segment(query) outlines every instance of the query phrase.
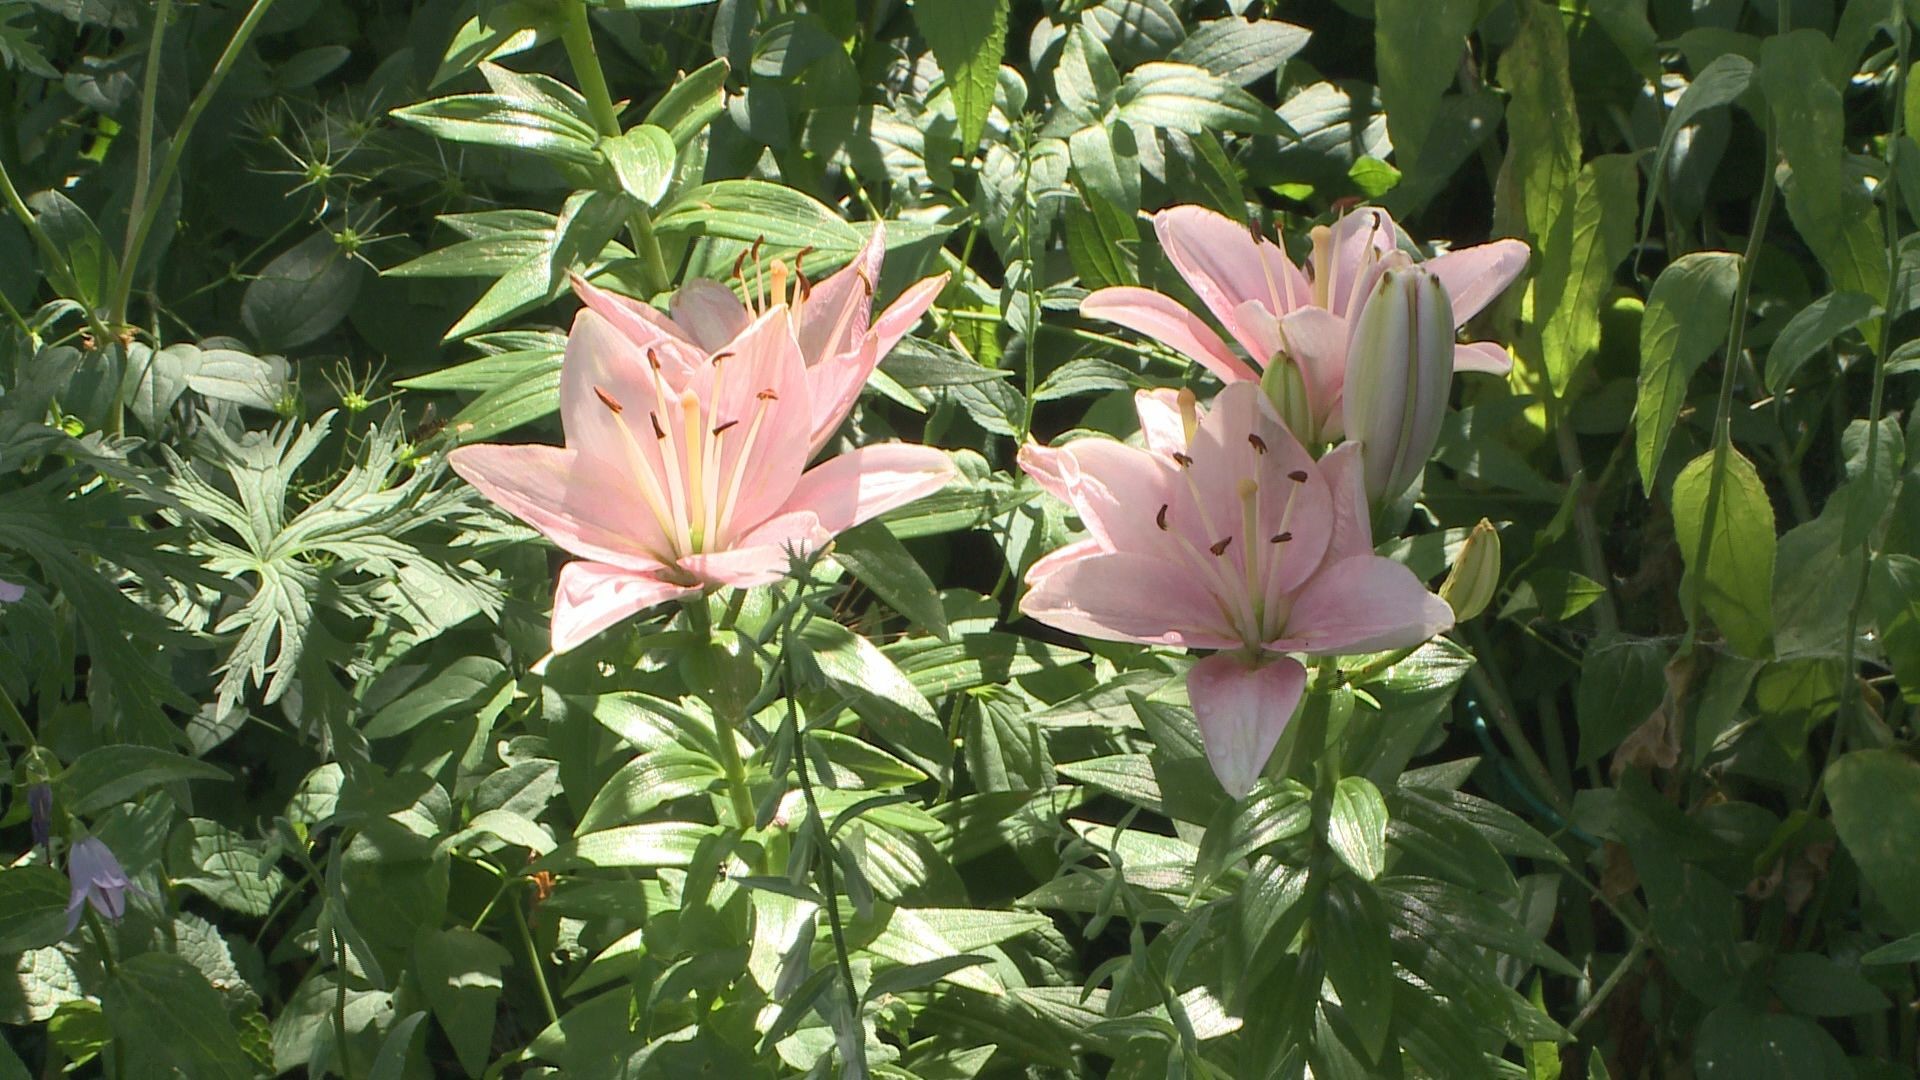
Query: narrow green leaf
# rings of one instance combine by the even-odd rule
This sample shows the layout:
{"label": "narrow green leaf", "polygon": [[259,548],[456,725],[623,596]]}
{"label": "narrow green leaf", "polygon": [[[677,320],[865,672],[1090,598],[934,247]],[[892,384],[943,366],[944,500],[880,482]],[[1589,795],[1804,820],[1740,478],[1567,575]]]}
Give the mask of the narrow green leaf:
{"label": "narrow green leaf", "polygon": [[636,126],[617,137],[602,139],[600,148],[622,189],[629,197],[648,207],[655,205],[666,192],[673,178],[677,152],[672,136],[660,127],[648,123]]}
{"label": "narrow green leaf", "polygon": [[1482,7],[1476,0],[1376,0],[1374,28],[1376,67],[1379,74],[1379,89],[1400,170],[1406,173],[1420,169],[1421,151],[1431,132],[1443,93],[1455,83],[1459,59]]}
{"label": "narrow green leaf", "polygon": [[[1667,116],[1650,173],[1653,189],[1660,192],[1665,168],[1681,132],[1696,122],[1701,112],[1731,103],[1747,89],[1753,75],[1753,64],[1749,59],[1735,52],[1727,52],[1716,58],[1699,71]],[[1643,205],[1639,228],[1639,239],[1643,244],[1649,233],[1655,200],[1649,197]]]}
{"label": "narrow green leaf", "polygon": [[1797,313],[1780,331],[1767,355],[1765,366],[1765,377],[1768,390],[1777,395],[1791,388],[1793,379],[1805,362],[1839,335],[1882,313],[1875,300],[1856,292],[1834,292],[1822,297]]}
{"label": "narrow green leaf", "polygon": [[1635,414],[1636,454],[1644,490],[1652,493],[1661,458],[1695,372],[1724,340],[1741,258],[1732,252],[1709,251],[1686,254],[1665,268],[1649,293],[1640,333],[1640,366]]}
{"label": "narrow green leaf", "polygon": [[834,541],[833,558],[889,605],[916,625],[943,641],[948,640],[950,634],[945,611],[937,588],[919,563],[882,523],[868,522],[840,534]]}
{"label": "narrow green leaf", "polygon": [[1771,594],[1777,541],[1772,505],[1752,463],[1729,447],[1722,455],[1710,450],[1690,463],[1674,482],[1673,499],[1675,531],[1687,572],[1682,584],[1683,601],[1694,595],[1732,646],[1743,655],[1764,659],[1772,650]]}
{"label": "narrow green leaf", "polygon": [[1878,635],[1889,666],[1893,671],[1904,699],[1911,703],[1920,701],[1920,558],[1889,552],[1881,555],[1872,565],[1868,592]]}
{"label": "narrow green leaf", "polygon": [[1381,903],[1372,886],[1346,877],[1329,886],[1321,911],[1313,925],[1327,975],[1366,1053],[1375,1062],[1380,1061],[1393,1016],[1393,966],[1390,929]]}

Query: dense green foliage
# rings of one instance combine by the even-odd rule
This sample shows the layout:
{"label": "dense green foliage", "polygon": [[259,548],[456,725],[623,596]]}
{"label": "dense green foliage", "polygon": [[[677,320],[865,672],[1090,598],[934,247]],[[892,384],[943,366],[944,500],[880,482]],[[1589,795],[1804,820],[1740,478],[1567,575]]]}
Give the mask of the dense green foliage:
{"label": "dense green foliage", "polygon": [[[1913,1077],[1920,1062],[1920,438],[1912,331],[1920,289],[1920,95],[1900,0],[433,0],[0,0],[0,586],[0,740],[10,777],[0,827],[0,1076],[493,1076]],[[1461,378],[1416,502],[1375,518],[1379,547],[1437,588],[1477,521],[1499,527],[1499,579],[1486,610],[1416,650],[1323,662],[1262,783],[1230,800],[1203,755],[1178,650],[1079,639],[1021,616],[1022,575],[1085,527],[1014,465],[1022,441],[1132,432],[1135,389],[1218,385],[1188,360],[1078,312],[1089,290],[1125,284],[1185,294],[1146,216],[1172,204],[1204,204],[1305,254],[1310,229],[1369,201],[1435,251],[1517,236],[1532,248],[1528,272],[1469,328],[1511,348],[1512,376]],[[757,291],[775,260],[820,279],[886,222],[882,300],[934,272],[952,275],[925,322],[882,363],[836,447],[900,438],[946,450],[961,479],[849,533],[779,584],[664,606],[549,659],[554,549],[449,473],[446,450],[480,441],[555,442],[570,273],[645,300],[701,276]],[[125,917],[67,919],[75,845],[94,836],[126,870]],[[51,785],[51,843],[36,842],[32,791]]]}

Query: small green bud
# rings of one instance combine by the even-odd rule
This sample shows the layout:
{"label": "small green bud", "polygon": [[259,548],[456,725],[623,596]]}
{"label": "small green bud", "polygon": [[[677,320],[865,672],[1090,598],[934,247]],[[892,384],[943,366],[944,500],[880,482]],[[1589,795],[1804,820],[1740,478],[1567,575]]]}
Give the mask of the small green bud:
{"label": "small green bud", "polygon": [[1260,380],[1263,391],[1286,427],[1310,450],[1322,441],[1313,418],[1312,406],[1307,385],[1299,365],[1284,351],[1268,359]]}
{"label": "small green bud", "polygon": [[1452,607],[1457,622],[1463,622],[1476,616],[1485,609],[1492,599],[1500,577],[1501,552],[1498,532],[1488,519],[1483,518],[1473,529],[1457,555],[1451,570],[1439,590],[1439,595]]}

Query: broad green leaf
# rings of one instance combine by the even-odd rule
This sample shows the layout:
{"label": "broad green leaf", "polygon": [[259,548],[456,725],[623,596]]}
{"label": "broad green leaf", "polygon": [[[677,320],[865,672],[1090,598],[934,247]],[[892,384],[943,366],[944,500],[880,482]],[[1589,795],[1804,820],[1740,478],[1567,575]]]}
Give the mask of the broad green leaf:
{"label": "broad green leaf", "polygon": [[672,136],[660,127],[648,123],[633,127],[620,136],[603,139],[599,148],[611,167],[622,191],[637,202],[649,207],[654,206],[667,191],[673,177],[677,153]]}
{"label": "broad green leaf", "polygon": [[1276,71],[1307,44],[1310,34],[1306,28],[1269,18],[1252,21],[1240,16],[1200,21],[1167,58],[1172,61],[1199,67],[1237,86],[1246,86]]}
{"label": "broad green leaf", "polygon": [[1770,983],[1773,990],[1792,1011],[1806,1016],[1837,1017],[1882,1012],[1890,1006],[1887,996],[1862,976],[1857,963],[1846,963],[1817,953],[1792,953],[1775,957]]}
{"label": "broad green leaf", "polygon": [[55,779],[70,812],[86,815],[115,805],[158,785],[195,780],[230,780],[225,770],[209,763],[153,747],[118,744],[95,748],[81,755]]}
{"label": "broad green leaf", "polygon": [[958,118],[958,139],[965,153],[978,145],[992,107],[1008,28],[1008,0],[917,0],[913,7],[914,22],[929,45],[943,75]]}
{"label": "broad green leaf", "polygon": [[1201,68],[1181,63],[1154,62],[1141,65],[1128,73],[1115,95],[1119,118],[1131,123],[1171,129],[1198,136],[1210,131],[1273,135],[1286,133],[1287,127],[1275,111],[1236,85]]}
{"label": "broad green leaf", "polygon": [[1833,813],[1833,824],[1845,849],[1857,865],[1874,901],[1891,914],[1899,927],[1909,931],[1920,929],[1920,861],[1912,856],[1920,847],[1920,764],[1896,751],[1871,749],[1848,752],[1826,769],[1825,788]]}
{"label": "broad green leaf", "polygon": [[1060,104],[1076,119],[1085,124],[1105,123],[1120,84],[1119,76],[1105,47],[1083,24],[1068,30],[1059,61],[1052,74]]}
{"label": "broad green leaf", "polygon": [[1839,335],[1882,313],[1874,299],[1855,292],[1834,292],[1822,297],[1796,313],[1780,331],[1767,355],[1765,367],[1766,386],[1772,393],[1781,394],[1790,389],[1794,377],[1805,362]]}
{"label": "broad green leaf", "polygon": [[599,137],[591,123],[568,111],[538,100],[494,94],[470,94],[433,99],[394,110],[392,114],[398,120],[449,141],[529,152],[556,162],[592,166],[599,160],[595,145]]}
{"label": "broad green leaf", "polygon": [[661,233],[718,237],[751,244],[765,241],[765,259],[781,253],[790,260],[797,250],[812,247],[809,264],[824,267],[847,261],[864,242],[864,234],[824,204],[801,192],[761,179],[733,179],[714,182],[686,191],[661,211],[654,224]]}
{"label": "broad green leaf", "polygon": [[[865,951],[902,965],[918,965],[984,949],[1021,935],[1050,928],[1053,921],[1041,913],[970,909],[894,908],[886,911],[886,920],[876,936],[863,947]],[[966,966],[942,974],[943,981],[996,996],[1005,992],[1004,984],[991,971]]]}
{"label": "broad green leaf", "polygon": [[1664,671],[1670,650],[1661,641],[1637,638],[1603,639],[1590,645],[1584,656],[1576,702],[1576,718],[1580,734],[1577,760],[1581,765],[1597,761],[1645,722],[1667,693]]}
{"label": "broad green leaf", "polygon": [[689,863],[702,840],[716,830],[714,826],[686,822],[662,821],[616,827],[578,836],[541,859],[535,866],[558,866],[576,862],[599,868],[637,868],[682,867]]}
{"label": "broad green leaf", "polygon": [[1871,569],[1868,591],[1871,609],[1888,665],[1892,669],[1903,696],[1909,703],[1920,702],[1920,560],[1908,555],[1888,552],[1876,559]]}
{"label": "broad green leaf", "polygon": [[1784,1013],[1762,1011],[1743,1003],[1727,1003],[1712,1010],[1699,1025],[1693,1049],[1694,1075],[1704,1080],[1796,1080],[1807,1077],[1847,1076],[1851,1071],[1844,1051],[1826,1031],[1809,1019]]}
{"label": "broad green leaf", "polygon": [[1506,173],[1512,186],[1510,226],[1535,238],[1537,248],[1549,256],[1555,250],[1547,241],[1558,221],[1571,212],[1581,159],[1577,110],[1569,76],[1570,66],[1565,35],[1559,10],[1538,0],[1525,0],[1515,6],[1520,17],[1519,34],[1501,58],[1498,70],[1500,86],[1512,96],[1506,116],[1509,139]]}
{"label": "broad green leaf", "polygon": [[118,264],[91,218],[81,208],[59,191],[48,190],[29,196],[26,201],[43,233],[55,250],[41,252],[49,264],[42,268],[49,281],[61,295],[92,308],[104,304],[118,270]]}
{"label": "broad green leaf", "polygon": [[351,308],[367,275],[367,267],[349,255],[337,241],[333,233],[323,228],[273,259],[248,284],[241,298],[240,317],[260,351],[284,351],[315,341],[339,324]]}
{"label": "broad green leaf", "polygon": [[[1664,172],[1680,134],[1706,110],[1731,103],[1747,89],[1753,75],[1753,63],[1747,58],[1732,51],[1721,55],[1701,69],[1667,115],[1650,173],[1652,187],[1655,192],[1663,191]],[[1640,243],[1644,242],[1649,233],[1655,201],[1651,196],[1643,204],[1639,228]]]}
{"label": "broad green leaf", "polygon": [[431,678],[396,698],[378,711],[364,729],[365,737],[376,740],[403,734],[427,720],[468,704],[484,702],[496,695],[513,680],[499,661],[483,656],[460,657]]}
{"label": "broad green leaf", "polygon": [[1380,92],[1399,167],[1405,173],[1421,169],[1423,148],[1428,139],[1444,92],[1455,83],[1461,52],[1482,8],[1476,0],[1375,0],[1374,51]]}
{"label": "broad green leaf", "polygon": [[1600,345],[1600,309],[1617,267],[1631,249],[1634,205],[1638,182],[1637,164],[1633,155],[1616,154],[1597,157],[1579,169],[1569,200],[1546,234],[1536,239],[1539,263],[1533,291],[1535,321],[1539,328],[1542,354],[1555,394],[1565,393],[1580,368]]}
{"label": "broad green leaf", "polygon": [[11,956],[58,943],[66,934],[66,906],[69,899],[69,884],[65,876],[53,868],[42,865],[26,865],[0,870],[0,956]]}
{"label": "broad green leaf", "polygon": [[498,1002],[504,985],[500,972],[512,959],[506,950],[492,939],[461,926],[425,932],[414,944],[415,975],[438,1022],[462,1065],[469,1075],[480,1075],[489,1063]]}
{"label": "broad green leaf", "polygon": [[1672,495],[1675,532],[1687,570],[1681,587],[1683,602],[1695,598],[1734,649],[1747,657],[1764,658],[1772,653],[1772,586],[1777,539],[1772,504],[1751,462],[1729,447],[1722,455],[1710,449],[1685,467],[1675,482]]}
{"label": "broad green leaf", "polygon": [[679,749],[667,748],[641,754],[620,767],[597,792],[580,820],[579,829],[583,834],[614,826],[637,823],[650,811],[666,802],[704,792],[723,775],[718,765],[705,755]]}
{"label": "broad green leaf", "polygon": [[243,1050],[224,1003],[203,975],[180,956],[154,950],[123,959],[108,984],[101,1003],[122,1047],[139,1047],[141,1053],[154,1055],[189,1076],[243,1079],[257,1074]]}
{"label": "broad green leaf", "polygon": [[834,541],[833,558],[895,610],[908,618],[912,623],[944,641],[950,637],[946,614],[936,587],[920,564],[897,538],[879,522],[868,522],[840,534]]}
{"label": "broad green leaf", "polygon": [[368,1073],[369,1080],[404,1080],[406,1063],[410,1060],[417,1060],[414,1046],[416,1031],[428,1015],[425,1011],[417,1011],[398,1021],[387,1033]]}
{"label": "broad green leaf", "polygon": [[1365,777],[1350,776],[1339,779],[1334,794],[1328,828],[1328,842],[1335,852],[1360,878],[1370,881],[1379,875],[1385,865],[1386,833],[1389,817],[1385,802],[1377,788]]}
{"label": "broad green leaf", "polygon": [[267,842],[252,840],[218,822],[198,817],[189,819],[176,827],[170,839],[168,864],[173,884],[190,888],[226,909],[258,919],[266,915],[286,883],[285,873],[266,860]]}
{"label": "broad green leaf", "polygon": [[1640,332],[1640,365],[1635,412],[1636,455],[1644,490],[1652,493],[1663,453],[1695,372],[1724,340],[1741,258],[1732,252],[1689,252],[1663,270],[1649,294]]}
{"label": "broad green leaf", "polygon": [[1825,52],[1829,41],[1817,30],[1802,29],[1764,39],[1757,77],[1771,111],[1780,149],[1792,171],[1784,190],[1788,215],[1826,273],[1834,290],[1856,292],[1871,297],[1885,296],[1887,284],[1886,243],[1873,200],[1847,164],[1846,111],[1840,89],[1809,70],[1813,58]]}

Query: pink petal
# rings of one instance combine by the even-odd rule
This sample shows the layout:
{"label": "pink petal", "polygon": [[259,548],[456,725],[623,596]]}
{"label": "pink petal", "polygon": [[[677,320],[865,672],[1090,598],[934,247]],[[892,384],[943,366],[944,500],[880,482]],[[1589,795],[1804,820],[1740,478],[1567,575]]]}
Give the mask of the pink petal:
{"label": "pink petal", "polygon": [[838,533],[885,512],[942,489],[958,474],[948,456],[930,447],[899,443],[887,443],[863,447],[827,460],[802,474],[782,509],[786,513],[812,511],[828,534]]}
{"label": "pink petal", "polygon": [[1109,553],[1096,538],[1088,537],[1068,543],[1036,560],[1029,568],[1025,579],[1030,588],[1037,588],[1046,577],[1075,562],[1096,556]]}
{"label": "pink petal", "polygon": [[[1250,546],[1270,589],[1289,592],[1307,579],[1321,562],[1331,534],[1332,494],[1313,459],[1278,419],[1257,385],[1249,383],[1225,387],[1201,421],[1188,451],[1193,464],[1185,470],[1190,484],[1173,484],[1173,490],[1189,497],[1173,502],[1168,524],[1203,552],[1231,536],[1219,559],[1234,578],[1244,580],[1244,562]],[[1253,490],[1254,532],[1247,534],[1242,491]],[[1277,543],[1271,538],[1286,533],[1290,538]]]}
{"label": "pink petal", "polygon": [[1140,333],[1199,363],[1225,382],[1257,379],[1258,375],[1246,362],[1233,354],[1217,334],[1205,322],[1170,298],[1140,287],[1122,286],[1098,290],[1083,299],[1080,309],[1084,317],[1111,321]]}
{"label": "pink petal", "polygon": [[660,414],[659,380],[651,370],[644,350],[593,309],[581,310],[568,337],[561,373],[560,406],[568,448],[579,451],[584,459],[605,463],[608,467],[627,472],[649,471],[654,476],[662,475],[661,459],[648,416]]}
{"label": "pink petal", "polygon": [[682,285],[673,295],[670,302],[673,322],[701,349],[709,353],[721,350],[749,324],[750,317],[746,308],[729,287],[708,279],[694,279]]}
{"label": "pink petal", "polygon": [[1439,277],[1452,300],[1456,325],[1463,325],[1502,293],[1524,270],[1530,253],[1526,243],[1516,239],[1503,239],[1489,243],[1452,251],[1426,262],[1425,267]]}
{"label": "pink petal", "polygon": [[1364,207],[1345,215],[1331,227],[1330,246],[1330,265],[1320,269],[1332,275],[1327,284],[1327,308],[1335,315],[1345,317],[1356,316],[1378,274],[1381,260],[1397,249],[1398,229],[1390,215],[1380,208]]}
{"label": "pink petal", "polygon": [[1283,635],[1265,645],[1274,651],[1329,655],[1372,652],[1416,646],[1450,627],[1454,621],[1450,607],[1426,589],[1410,569],[1388,558],[1363,554],[1335,562],[1323,569],[1295,596]]}
{"label": "pink petal", "polygon": [[1185,450],[1188,441],[1184,419],[1179,401],[1179,391],[1167,387],[1148,390],[1137,390],[1135,396],[1136,409],[1144,444],[1148,450],[1157,454],[1169,455]]}
{"label": "pink petal", "polygon": [[1453,369],[1456,374],[1463,372],[1483,373],[1504,376],[1512,370],[1512,358],[1503,346],[1493,342],[1474,342],[1457,345],[1454,352]]}
{"label": "pink petal", "polygon": [[679,568],[707,585],[749,588],[773,583],[786,577],[795,553],[785,548],[768,545],[735,548],[721,552],[685,556],[678,561]]}
{"label": "pink petal", "polygon": [[1191,288],[1225,328],[1251,352],[1258,350],[1238,318],[1238,309],[1247,301],[1255,301],[1276,314],[1304,302],[1308,293],[1304,278],[1276,245],[1264,239],[1256,240],[1247,226],[1199,205],[1183,205],[1162,210],[1154,216],[1155,230],[1168,257]]}
{"label": "pink petal", "polygon": [[576,450],[539,445],[477,444],[453,449],[448,460],[454,471],[492,501],[528,523],[573,554],[642,572],[660,568],[662,554],[670,550],[664,531],[620,471],[581,458]]}
{"label": "pink petal", "polygon": [[1059,629],[1093,638],[1196,648],[1225,648],[1240,645],[1240,639],[1210,585],[1187,565],[1137,553],[1084,554],[1070,560],[1041,560],[1027,576],[1030,589],[1019,605],[1026,615]]}
{"label": "pink petal", "polygon": [[1372,554],[1371,526],[1364,484],[1364,467],[1359,443],[1346,442],[1323,455],[1318,464],[1332,491],[1332,533],[1323,562],[1329,563],[1355,556]]}
{"label": "pink petal", "polygon": [[879,359],[884,360],[898,342],[911,331],[944,290],[949,280],[949,274],[942,272],[917,282],[908,288],[873,321],[872,332],[879,341]]}
{"label": "pink petal", "polygon": [[1057,450],[1030,443],[1019,450],[1018,464],[1050,494],[1072,506],[1089,530],[1107,550],[1129,550],[1142,553],[1156,552],[1168,541],[1158,524],[1158,508],[1172,503],[1173,466],[1164,457],[1108,439],[1091,437],[1078,439]]}
{"label": "pink petal", "polygon": [[1347,322],[1321,307],[1303,307],[1285,315],[1279,322],[1282,345],[1300,368],[1306,385],[1312,414],[1316,422],[1316,432],[1300,433],[1303,438],[1324,441],[1336,437],[1345,377],[1349,330]]}
{"label": "pink petal", "polygon": [[707,545],[708,551],[731,545],[732,539],[749,531],[777,512],[793,491],[806,462],[799,449],[807,445],[813,412],[804,363],[785,310],[777,307],[759,317],[733,341],[730,354],[718,355],[693,382],[705,401],[703,439],[710,431],[720,432],[713,440],[719,451],[715,488],[723,519]]}
{"label": "pink petal", "polygon": [[813,411],[808,453],[809,460],[827,444],[851,411],[880,357],[878,336],[870,331],[854,349],[829,356],[810,363],[806,370]]}
{"label": "pink petal", "polygon": [[655,347],[675,387],[697,360],[698,346],[682,329],[647,303],[598,288],[576,272],[569,279],[574,290],[587,307],[641,350]]}
{"label": "pink petal", "polygon": [[1305,692],[1307,669],[1290,658],[1248,658],[1243,652],[1219,652],[1196,663],[1187,676],[1188,691],[1210,765],[1225,791],[1236,800],[1244,797],[1254,786]]}
{"label": "pink petal", "polygon": [[675,584],[646,573],[590,562],[575,561],[562,567],[555,590],[551,632],[551,649],[556,653],[568,651],[623,619],[658,604],[701,592],[698,587]]}
{"label": "pink petal", "polygon": [[830,355],[851,349],[868,331],[874,287],[880,278],[885,252],[885,222],[875,221],[867,241],[848,265],[812,287],[802,307],[802,317],[797,333],[803,353],[811,363]]}

